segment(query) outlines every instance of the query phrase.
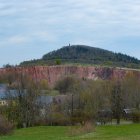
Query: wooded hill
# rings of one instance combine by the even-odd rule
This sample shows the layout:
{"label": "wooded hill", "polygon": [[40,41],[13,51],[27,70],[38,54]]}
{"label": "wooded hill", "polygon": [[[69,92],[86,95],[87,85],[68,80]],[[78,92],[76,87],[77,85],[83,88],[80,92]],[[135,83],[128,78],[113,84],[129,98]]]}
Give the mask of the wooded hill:
{"label": "wooded hill", "polygon": [[73,46],[68,45],[70,46],[65,46],[60,49],[51,52],[44,55],[41,59],[28,61],[25,61],[20,64],[20,66],[37,65],[47,65],[72,64],[84,64],[97,65],[104,66],[121,67],[136,68],[140,68],[140,60],[139,60],[136,58],[129,56],[125,54],[119,53],[115,53],[111,51],[106,50],[99,48],[92,47],[83,45],[71,45]]}

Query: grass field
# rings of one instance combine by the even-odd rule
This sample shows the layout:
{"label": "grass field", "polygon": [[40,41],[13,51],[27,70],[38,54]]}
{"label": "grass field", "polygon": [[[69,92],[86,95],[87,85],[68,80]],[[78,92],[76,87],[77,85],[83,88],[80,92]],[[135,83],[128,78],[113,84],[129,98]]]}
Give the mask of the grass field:
{"label": "grass field", "polygon": [[35,127],[31,128],[23,129],[16,130],[14,134],[10,136],[2,136],[1,135],[0,140],[140,140],[140,124],[133,124],[129,125],[113,126],[99,126],[97,127],[95,132],[90,133],[86,134],[82,134],[79,136],[74,136],[72,137],[68,136],[68,127]]}

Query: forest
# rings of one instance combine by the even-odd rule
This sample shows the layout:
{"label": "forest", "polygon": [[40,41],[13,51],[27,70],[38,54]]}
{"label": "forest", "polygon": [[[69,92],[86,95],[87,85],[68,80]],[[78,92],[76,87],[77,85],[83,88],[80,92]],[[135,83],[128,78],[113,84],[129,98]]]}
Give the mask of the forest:
{"label": "forest", "polygon": [[55,51],[53,51],[44,55],[41,59],[34,60],[21,62],[20,65],[20,66],[24,66],[47,65],[59,65],[70,64],[93,65],[106,66],[115,67],[119,67],[136,68],[140,68],[140,60],[139,60],[136,58],[129,56],[125,54],[112,52],[110,51],[99,48],[82,45],[68,45],[70,46],[65,46]]}

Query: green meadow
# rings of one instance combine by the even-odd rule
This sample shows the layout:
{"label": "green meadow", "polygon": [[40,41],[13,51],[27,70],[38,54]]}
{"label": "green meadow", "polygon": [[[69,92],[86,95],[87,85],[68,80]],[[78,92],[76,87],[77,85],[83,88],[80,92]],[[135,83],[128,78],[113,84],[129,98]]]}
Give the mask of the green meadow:
{"label": "green meadow", "polygon": [[0,140],[140,140],[140,124],[132,124],[128,125],[112,126],[100,126],[96,127],[95,131],[91,132],[92,133],[81,134],[77,136],[70,136],[69,133],[69,127],[57,126],[52,127],[50,126],[32,127],[33,128],[20,129],[16,130],[12,135],[6,136],[2,136],[1,135]]}

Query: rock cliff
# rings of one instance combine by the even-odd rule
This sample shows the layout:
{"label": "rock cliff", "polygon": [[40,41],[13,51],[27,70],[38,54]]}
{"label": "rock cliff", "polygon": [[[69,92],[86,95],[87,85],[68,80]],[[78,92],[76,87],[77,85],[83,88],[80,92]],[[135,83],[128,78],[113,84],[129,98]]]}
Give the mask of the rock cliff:
{"label": "rock cliff", "polygon": [[140,77],[140,71],[136,70],[129,69],[113,68],[102,67],[84,66],[36,66],[32,67],[21,67],[7,68],[3,69],[5,68],[0,69],[0,75],[3,75],[7,73],[12,72],[24,73],[28,74],[34,78],[36,80],[40,80],[45,79],[47,80],[49,85],[51,86],[55,85],[56,82],[60,79],[66,76],[67,76],[71,75],[76,76],[80,78],[89,79],[104,79],[102,80],[108,79],[119,78],[123,78],[127,73],[132,72]]}

